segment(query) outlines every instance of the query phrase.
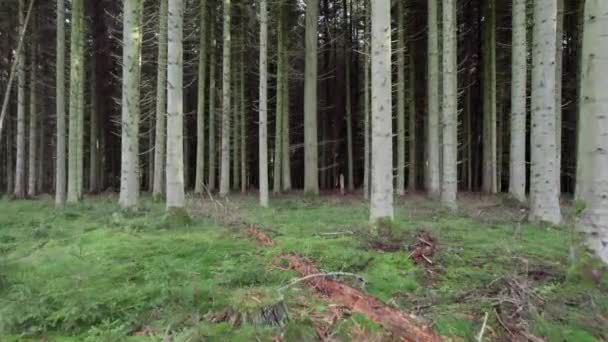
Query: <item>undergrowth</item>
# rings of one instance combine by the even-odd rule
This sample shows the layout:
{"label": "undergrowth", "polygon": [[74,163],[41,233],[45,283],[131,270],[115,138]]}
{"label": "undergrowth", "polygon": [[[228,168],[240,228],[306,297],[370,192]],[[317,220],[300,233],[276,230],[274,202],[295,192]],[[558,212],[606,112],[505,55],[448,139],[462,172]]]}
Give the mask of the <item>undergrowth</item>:
{"label": "undergrowth", "polygon": [[[367,203],[351,198],[287,197],[273,201],[269,209],[260,209],[252,196],[231,198],[229,211],[269,233],[277,244],[267,247],[259,246],[240,229],[198,214],[179,220],[166,216],[163,205],[147,198],[137,212],[122,212],[112,197],[90,199],[78,205],[56,210],[51,202],[0,200],[0,340],[13,341],[44,338],[53,341],[82,341],[161,340],[169,335],[175,341],[217,340],[222,341],[274,340],[279,336],[287,341],[316,341],[319,327],[335,309],[300,286],[292,286],[286,291],[276,291],[297,276],[278,261],[280,254],[295,253],[313,259],[322,271],[356,273],[364,280],[351,283],[383,301],[428,319],[439,333],[457,340],[474,340],[486,313],[488,317],[487,339],[509,339],[510,330],[521,329],[549,341],[594,341],[608,339],[608,279],[604,268],[588,255],[577,234],[568,227],[541,227],[516,223],[517,210],[505,220],[482,218],[474,203],[466,203],[459,214],[449,214],[428,200],[398,201],[395,223],[375,237],[369,233]],[[337,340],[358,340],[382,336],[382,329],[360,315],[345,315],[328,329]],[[248,315],[284,302],[290,316],[279,325],[229,322],[217,318],[227,311]],[[436,240],[437,249],[427,265],[416,265],[410,258],[410,249],[420,231],[428,232]],[[506,301],[521,301],[513,305],[522,311],[510,319],[512,307]],[[526,290],[518,292],[500,284],[519,284]],[[377,247],[390,245],[389,251]]]}

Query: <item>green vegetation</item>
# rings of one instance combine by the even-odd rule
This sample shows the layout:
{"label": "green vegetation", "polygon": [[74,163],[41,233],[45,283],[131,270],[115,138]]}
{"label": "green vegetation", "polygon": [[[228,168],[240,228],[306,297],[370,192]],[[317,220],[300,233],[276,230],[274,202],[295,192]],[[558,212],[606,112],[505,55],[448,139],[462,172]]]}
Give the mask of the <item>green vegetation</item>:
{"label": "green vegetation", "polygon": [[[50,201],[0,201],[0,340],[19,341],[45,336],[52,341],[88,340],[92,341],[159,340],[169,334],[177,341],[217,340],[245,341],[254,340],[269,341],[281,334],[286,341],[316,340],[316,330],[331,312],[330,303],[311,295],[302,283],[277,291],[298,275],[286,270],[279,257],[283,253],[295,253],[313,259],[321,271],[355,273],[365,279],[339,278],[394,306],[431,320],[442,335],[470,340],[478,333],[485,313],[489,315],[486,336],[508,336],[507,328],[515,330],[515,324],[527,324],[528,331],[549,341],[594,341],[608,338],[608,276],[603,267],[589,256],[570,227],[541,227],[513,224],[513,217],[521,215],[518,208],[490,206],[464,198],[460,215],[449,215],[421,197],[398,203],[395,224],[380,229],[380,237],[369,237],[367,205],[351,198],[285,198],[274,201],[269,209],[259,209],[255,197],[234,197],[231,202],[199,208],[194,202],[190,220],[166,220],[163,206],[148,198],[137,213],[121,212],[114,198],[100,197],[57,211]],[[382,329],[361,315],[343,316],[330,328],[333,337],[346,340],[382,334]],[[419,231],[429,232],[437,247],[430,264],[416,265],[409,257]],[[253,223],[276,241],[274,246],[264,248],[247,236],[245,225],[234,222]],[[278,322],[265,321],[255,314],[268,307],[278,308],[285,306],[289,316]],[[391,246],[384,251],[377,246]]]}

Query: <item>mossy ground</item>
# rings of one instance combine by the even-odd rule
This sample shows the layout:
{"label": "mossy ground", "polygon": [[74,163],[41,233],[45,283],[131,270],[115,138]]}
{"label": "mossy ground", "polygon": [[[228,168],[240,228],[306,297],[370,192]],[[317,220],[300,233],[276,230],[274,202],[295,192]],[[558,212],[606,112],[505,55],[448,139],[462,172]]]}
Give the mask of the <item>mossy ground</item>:
{"label": "mossy ground", "polygon": [[[216,340],[221,341],[269,341],[280,335],[287,341],[316,340],[315,328],[331,310],[330,304],[312,296],[301,284],[277,291],[297,276],[278,261],[281,254],[293,252],[313,259],[322,271],[339,271],[360,274],[366,281],[352,284],[383,301],[431,320],[438,332],[455,340],[471,340],[478,333],[485,313],[489,315],[486,340],[509,337],[497,316],[497,310],[509,308],[495,303],[505,292],[500,285],[503,278],[521,282],[529,292],[523,303],[527,314],[521,318],[530,333],[550,341],[600,341],[608,338],[608,277],[604,269],[588,255],[570,226],[552,227],[518,224],[519,210],[495,197],[496,206],[487,204],[487,199],[463,198],[459,215],[448,213],[422,197],[409,197],[397,202],[395,222],[379,236],[404,247],[395,251],[374,250],[368,231],[368,211],[366,203],[355,197],[302,197],[294,195],[273,200],[269,209],[259,209],[254,196],[238,196],[218,207],[225,214],[256,225],[274,238],[275,246],[261,246],[246,235],[243,227],[195,211],[188,220],[171,221],[166,217],[163,205],[146,198],[137,213],[120,211],[114,197],[96,197],[58,211],[50,201],[0,201],[0,340],[17,341],[44,337],[52,341],[155,341],[170,335],[176,341]],[[283,325],[212,323],[210,317],[229,308],[239,312],[247,312],[283,301],[289,310],[289,321]],[[381,337],[382,329],[359,315],[344,316],[331,328],[334,339],[357,340],[363,335]],[[421,229],[430,233],[438,244],[429,269],[411,262],[408,249]]]}

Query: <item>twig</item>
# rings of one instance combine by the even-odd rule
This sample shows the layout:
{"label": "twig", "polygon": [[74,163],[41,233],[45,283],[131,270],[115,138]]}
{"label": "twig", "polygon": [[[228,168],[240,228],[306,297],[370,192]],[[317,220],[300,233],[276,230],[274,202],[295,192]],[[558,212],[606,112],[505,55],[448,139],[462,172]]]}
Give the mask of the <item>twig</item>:
{"label": "twig", "polygon": [[363,277],[359,275],[353,273],[343,272],[330,272],[326,273],[317,273],[309,275],[296,279],[292,281],[288,284],[278,289],[279,293],[285,289],[303,281],[304,281],[308,280],[312,278],[323,277],[348,276],[353,277],[362,282],[365,283],[365,281]]}
{"label": "twig", "polygon": [[484,341],[483,340],[483,337],[486,327],[488,317],[488,313],[486,311],[484,318],[482,326],[480,331],[477,337],[477,341],[480,342]]}
{"label": "twig", "polygon": [[433,264],[433,262],[427,257],[423,254],[420,255],[430,264]]}
{"label": "twig", "polygon": [[351,231],[343,231],[341,232],[336,232],[320,233],[317,235],[326,236],[343,235],[352,235],[355,233]]}
{"label": "twig", "polygon": [[496,310],[495,308],[494,311],[494,312],[500,325],[510,334],[508,335],[514,336],[513,332],[510,330],[502,320],[500,316]]}
{"label": "twig", "polygon": [[433,246],[432,244],[424,239],[419,237],[418,240],[423,243],[431,247]]}

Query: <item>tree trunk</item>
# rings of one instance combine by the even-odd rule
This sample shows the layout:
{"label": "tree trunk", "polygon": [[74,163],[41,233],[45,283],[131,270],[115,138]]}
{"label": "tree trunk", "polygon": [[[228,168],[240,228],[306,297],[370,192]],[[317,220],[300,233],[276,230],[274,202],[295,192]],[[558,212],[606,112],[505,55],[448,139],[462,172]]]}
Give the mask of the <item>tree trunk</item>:
{"label": "tree trunk", "polygon": [[223,95],[222,116],[221,160],[220,171],[220,187],[219,194],[223,197],[229,193],[230,185],[230,149],[231,105],[231,26],[231,0],[223,0],[223,14],[224,18],[223,27],[223,50],[222,91]]}
{"label": "tree trunk", "polygon": [[371,201],[370,220],[375,228],[378,222],[385,219],[393,220],[393,172],[392,167],[393,163],[392,134],[392,106],[391,57],[390,0],[376,0],[371,3],[372,39],[371,55],[372,59],[372,142]]}
{"label": "tree trunk", "polygon": [[209,152],[208,150],[209,159],[208,189],[213,192],[216,188],[216,157],[217,155],[215,143],[216,135],[216,118],[215,114],[216,110],[215,101],[216,80],[215,77],[216,62],[215,58],[216,42],[214,36],[213,22],[210,25],[210,33],[212,45],[210,54],[209,71],[210,76],[209,93]]}
{"label": "tree trunk", "polygon": [[130,209],[136,207],[139,201],[140,184],[139,141],[140,99],[141,60],[142,38],[142,20],[143,4],[142,0],[124,1],[123,22],[123,60],[122,83],[122,118],[121,127],[122,131],[121,174],[121,186],[119,202],[122,209]]}
{"label": "tree trunk", "polygon": [[365,0],[366,12],[364,44],[364,51],[365,49],[363,66],[364,70],[364,83],[363,87],[364,95],[364,131],[363,135],[364,141],[364,197],[367,201],[370,197],[371,161],[371,139],[370,135],[371,131],[371,109],[370,105],[371,91],[370,83],[371,59],[370,55],[371,51],[371,44],[370,19],[370,0]]}
{"label": "tree trunk", "polygon": [[556,186],[557,174],[560,168],[556,163],[556,114],[555,101],[556,69],[555,61],[556,55],[556,30],[557,0],[551,0],[542,2],[535,2],[534,7],[532,91],[531,171],[530,204],[530,221],[545,221],[550,223],[557,224],[561,222],[561,213],[559,203],[559,192]]}
{"label": "tree trunk", "polygon": [[84,27],[84,15],[83,0],[72,0],[72,8],[70,60],[70,84],[69,107],[69,142],[68,165],[68,186],[67,201],[71,203],[78,202],[81,198],[81,190],[82,180],[78,180],[82,173],[78,170],[82,165],[82,153],[82,136],[81,123],[83,115],[83,109],[82,88],[84,85]]}
{"label": "tree trunk", "polygon": [[166,146],[166,124],[167,102],[167,55],[168,51],[167,42],[168,0],[160,0],[159,25],[158,48],[157,77],[156,102],[155,148],[154,153],[154,176],[153,195],[157,200],[165,191],[164,173]]}
{"label": "tree trunk", "polygon": [[488,0],[484,10],[486,19],[483,23],[483,107],[484,114],[483,125],[483,168],[482,187],[484,192],[489,193],[496,193],[498,189],[497,174],[497,148],[496,125],[497,116],[496,109],[496,7],[495,0]]}
{"label": "tree trunk", "polygon": [[57,47],[56,56],[56,149],[55,182],[55,202],[56,206],[63,206],[66,200],[66,129],[65,106],[65,2],[62,0],[57,0],[56,27],[57,25],[56,42]]}
{"label": "tree trunk", "polygon": [[432,197],[438,197],[440,194],[440,179],[439,156],[439,56],[438,13],[438,7],[437,0],[428,0],[428,95],[428,104],[427,163],[426,182],[428,194]]}
{"label": "tree trunk", "polygon": [[206,90],[205,86],[206,76],[207,52],[207,5],[206,0],[200,0],[201,11],[200,16],[200,31],[198,71],[198,91],[197,114],[197,139],[196,162],[196,168],[195,185],[194,190],[195,194],[200,194],[203,192],[204,182],[205,156],[205,102]]}
{"label": "tree trunk", "polygon": [[588,177],[584,182],[590,185],[588,190],[581,193],[587,206],[580,220],[581,226],[587,234],[588,244],[600,257],[604,262],[608,264],[608,175],[606,171],[608,167],[608,138],[608,128],[606,114],[608,110],[608,104],[605,100],[605,92],[608,86],[608,80],[605,76],[608,71],[608,27],[605,23],[608,19],[608,2],[601,0],[587,0],[585,6],[585,16],[583,46],[580,113],[586,123],[579,130],[580,138],[586,142],[581,146],[579,162],[584,162],[587,173],[581,176]]}
{"label": "tree trunk", "polygon": [[399,196],[405,195],[405,55],[406,45],[405,40],[404,1],[399,1],[397,14],[398,18],[397,23],[398,40],[397,53],[397,167],[396,191]]}
{"label": "tree trunk", "polygon": [[38,119],[39,121],[37,110],[37,85],[36,68],[37,70],[36,55],[36,51],[34,39],[33,38],[31,43],[30,70],[30,99],[29,132],[28,155],[28,191],[27,189],[28,196],[33,196],[37,195],[38,159],[43,158],[37,154],[38,144]]}
{"label": "tree trunk", "polygon": [[[25,136],[25,122],[26,118],[25,87],[26,81],[25,58],[25,50],[21,49],[18,53],[17,60],[18,76],[18,95],[17,100],[18,104],[17,113],[17,138],[15,174],[15,182],[14,193],[17,198],[24,198],[26,193],[25,182],[25,149],[26,145]],[[24,21],[24,0],[19,0],[18,5],[18,15],[20,31],[24,31],[25,24]]]}
{"label": "tree trunk", "polygon": [[268,63],[267,59],[268,39],[268,25],[267,0],[260,0],[260,50],[259,63],[260,73],[259,96],[259,187],[260,205],[267,208],[269,204],[268,183],[268,160],[267,131],[267,110],[268,105],[267,92]]}
{"label": "tree trunk", "polygon": [[184,182],[184,171],[183,140],[184,136],[183,127],[183,17],[184,11],[183,0],[169,0],[168,11],[168,44],[167,67],[168,71],[167,86],[167,147],[166,170],[166,181],[167,201],[166,206],[169,211],[183,209],[185,205]]}
{"label": "tree trunk", "polygon": [[564,0],[557,0],[557,18],[556,25],[557,29],[556,34],[556,60],[555,58],[556,68],[555,104],[556,112],[556,165],[558,165],[558,171],[556,175],[557,180],[556,187],[561,196],[561,175],[562,153],[562,93],[563,71],[563,62],[564,18]]}
{"label": "tree trunk", "polygon": [[522,203],[526,201],[526,102],[527,92],[526,88],[527,84],[527,44],[526,21],[526,0],[515,0],[513,4],[512,33],[512,68],[511,101],[510,165],[509,186],[509,192],[512,197]]}
{"label": "tree trunk", "polygon": [[96,80],[96,53],[92,52],[90,86],[91,95],[90,93],[91,104],[90,117],[89,154],[89,193],[96,193],[99,189],[98,179],[99,177],[99,145],[98,141],[99,139],[98,116],[98,104]]}
{"label": "tree trunk", "polygon": [[318,0],[308,0],[306,10],[306,27],[305,40],[306,44],[305,57],[305,83],[304,106],[304,143],[305,147],[304,174],[304,193],[319,194],[318,161],[317,112],[317,72],[318,17],[319,7]]}
{"label": "tree trunk", "polygon": [[[279,14],[279,19],[277,37],[277,62],[276,85],[276,90],[275,129],[275,135],[273,171],[273,193],[277,194],[281,192],[282,163],[283,150],[282,145],[283,113],[284,106],[283,105],[284,98],[283,94],[284,90],[284,80],[283,76],[284,68],[283,51],[284,47],[283,30],[283,16]],[[282,1],[278,4],[279,8],[279,13],[282,11],[283,2]]]}
{"label": "tree trunk", "polygon": [[283,97],[282,102],[282,140],[281,144],[282,150],[282,155],[281,159],[282,165],[282,187],[283,191],[290,191],[292,186],[291,180],[290,145],[290,112],[289,79],[289,41],[287,23],[288,21],[286,7],[285,3],[283,3],[281,12],[280,14],[282,18],[281,30],[283,31],[282,38],[283,51],[282,74],[282,93]]}
{"label": "tree trunk", "polygon": [[415,51],[412,44],[410,42],[409,63],[409,78],[408,82],[409,90],[408,92],[409,96],[409,127],[408,131],[409,145],[409,157],[408,180],[408,190],[411,194],[416,191],[417,181],[417,162],[416,158],[417,148],[416,125],[417,121],[416,110],[416,80]]}
{"label": "tree trunk", "polygon": [[240,51],[240,123],[240,144],[241,168],[240,166],[241,174],[241,192],[245,193],[247,189],[247,143],[246,114],[245,95],[246,97],[245,88],[245,50],[246,36],[245,27],[243,24],[241,35],[243,45]]}
{"label": "tree trunk", "polygon": [[444,0],[442,12],[443,14],[443,52],[442,56],[443,64],[443,90],[442,94],[443,98],[442,115],[443,141],[441,191],[441,200],[444,205],[452,210],[457,208],[456,202],[458,181],[457,174],[457,152],[458,144],[457,139],[458,135],[457,128],[458,109],[457,64],[457,16],[455,0]]}

